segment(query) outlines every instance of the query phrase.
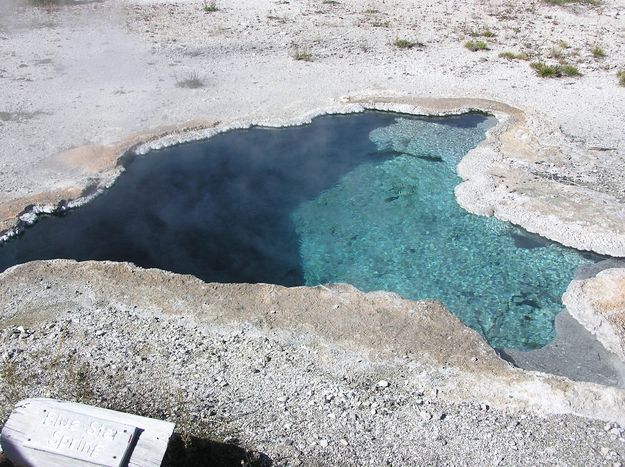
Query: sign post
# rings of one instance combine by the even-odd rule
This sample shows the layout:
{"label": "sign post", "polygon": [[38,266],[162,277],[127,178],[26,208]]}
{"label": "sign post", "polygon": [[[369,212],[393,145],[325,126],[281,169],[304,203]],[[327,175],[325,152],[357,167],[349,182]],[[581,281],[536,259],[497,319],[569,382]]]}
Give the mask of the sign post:
{"label": "sign post", "polygon": [[25,400],[18,403],[6,423],[0,436],[0,443],[8,459],[19,466],[68,466],[139,467],[160,466],[174,427],[173,423],[128,414],[81,404],[50,399],[38,398]]}

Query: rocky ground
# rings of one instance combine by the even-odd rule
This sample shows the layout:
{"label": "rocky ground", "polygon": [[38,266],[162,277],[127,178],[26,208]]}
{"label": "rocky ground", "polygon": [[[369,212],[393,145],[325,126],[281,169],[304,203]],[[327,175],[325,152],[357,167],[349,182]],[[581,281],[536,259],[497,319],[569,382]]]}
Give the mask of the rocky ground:
{"label": "rocky ground", "polygon": [[[615,465],[625,460],[625,396],[621,390],[513,369],[499,358],[480,337],[435,303],[405,301],[386,293],[363,294],[347,286],[287,289],[275,286],[203,284],[195,278],[111,263],[80,263],[78,276],[73,262],[56,261],[16,267],[2,274],[2,309],[0,313],[0,345],[2,384],[0,418],[6,418],[16,400],[35,396],[58,397],[175,421],[182,439],[172,445],[171,465],[209,465],[205,453],[243,457],[260,465],[271,461],[277,465],[446,465],[451,464],[480,465]],[[574,416],[570,412],[599,417],[602,421]]]}
{"label": "rocky ground", "polygon": [[[207,437],[264,453],[249,459],[269,459],[277,465],[541,465],[614,465],[625,460],[625,431],[620,425],[567,416],[540,417],[525,411],[510,413],[475,402],[454,402],[439,394],[437,385],[426,381],[409,362],[373,362],[364,353],[344,351],[333,346],[320,347],[312,339],[307,342],[264,334],[251,326],[217,330],[206,326],[190,326],[186,319],[158,318],[135,310],[106,309],[92,313],[78,308],[62,318],[33,326],[11,326],[0,331],[0,346],[15,355],[3,367],[5,393],[2,418],[6,417],[11,401],[34,394],[65,398],[176,421],[178,432],[190,431],[200,439],[189,442],[191,449]],[[189,465],[175,460],[174,465]],[[189,456],[198,455],[189,448]]]}

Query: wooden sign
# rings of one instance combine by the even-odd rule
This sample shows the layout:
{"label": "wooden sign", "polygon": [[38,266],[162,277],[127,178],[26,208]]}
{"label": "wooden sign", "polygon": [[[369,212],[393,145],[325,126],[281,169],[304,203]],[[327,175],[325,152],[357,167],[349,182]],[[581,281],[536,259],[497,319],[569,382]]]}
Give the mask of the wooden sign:
{"label": "wooden sign", "polygon": [[39,414],[35,413],[34,423],[23,446],[28,448],[57,454],[73,459],[87,461],[94,464],[110,467],[118,467],[125,461],[138,427],[122,424],[66,410],[43,408]]}
{"label": "wooden sign", "polygon": [[173,432],[174,424],[157,420],[76,403],[41,398],[24,400],[18,403],[5,425],[0,436],[0,442],[7,457],[17,466],[101,466],[105,467],[140,466],[160,466],[170,437]]}

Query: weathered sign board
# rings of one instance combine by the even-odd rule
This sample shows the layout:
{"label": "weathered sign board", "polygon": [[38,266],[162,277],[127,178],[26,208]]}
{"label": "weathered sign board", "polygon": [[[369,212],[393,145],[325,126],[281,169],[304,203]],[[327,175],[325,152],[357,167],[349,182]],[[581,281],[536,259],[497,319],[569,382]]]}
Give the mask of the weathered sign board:
{"label": "weathered sign board", "polygon": [[42,398],[19,401],[0,434],[0,443],[4,452],[10,461],[19,466],[40,466],[51,467],[70,466],[141,467],[160,466],[174,428],[173,423],[133,415],[76,403]]}

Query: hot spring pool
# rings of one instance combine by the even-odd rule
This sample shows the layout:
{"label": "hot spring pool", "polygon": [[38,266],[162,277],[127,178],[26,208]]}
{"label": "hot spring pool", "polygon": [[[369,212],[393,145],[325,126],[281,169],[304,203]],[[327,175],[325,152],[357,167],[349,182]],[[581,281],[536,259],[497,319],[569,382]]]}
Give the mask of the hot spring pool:
{"label": "hot spring pool", "polygon": [[564,247],[497,220],[475,216],[458,207],[452,190],[460,181],[454,170],[459,160],[485,137],[485,131],[496,122],[482,113],[442,118],[425,118],[381,112],[368,112],[360,114],[318,117],[309,125],[279,129],[257,128],[227,132],[206,140],[155,151],[133,161],[110,189],[85,206],[54,216],[46,216],[19,237],[0,245],[0,270],[31,260],[61,258],[130,261],[138,265],[194,275],[206,281],[274,283],[289,286],[347,282],[365,291],[380,290],[394,291],[408,299],[439,299],[466,324],[483,334],[494,348],[537,349],[554,337],[554,317],[562,309],[561,296],[578,266],[597,259]]}

